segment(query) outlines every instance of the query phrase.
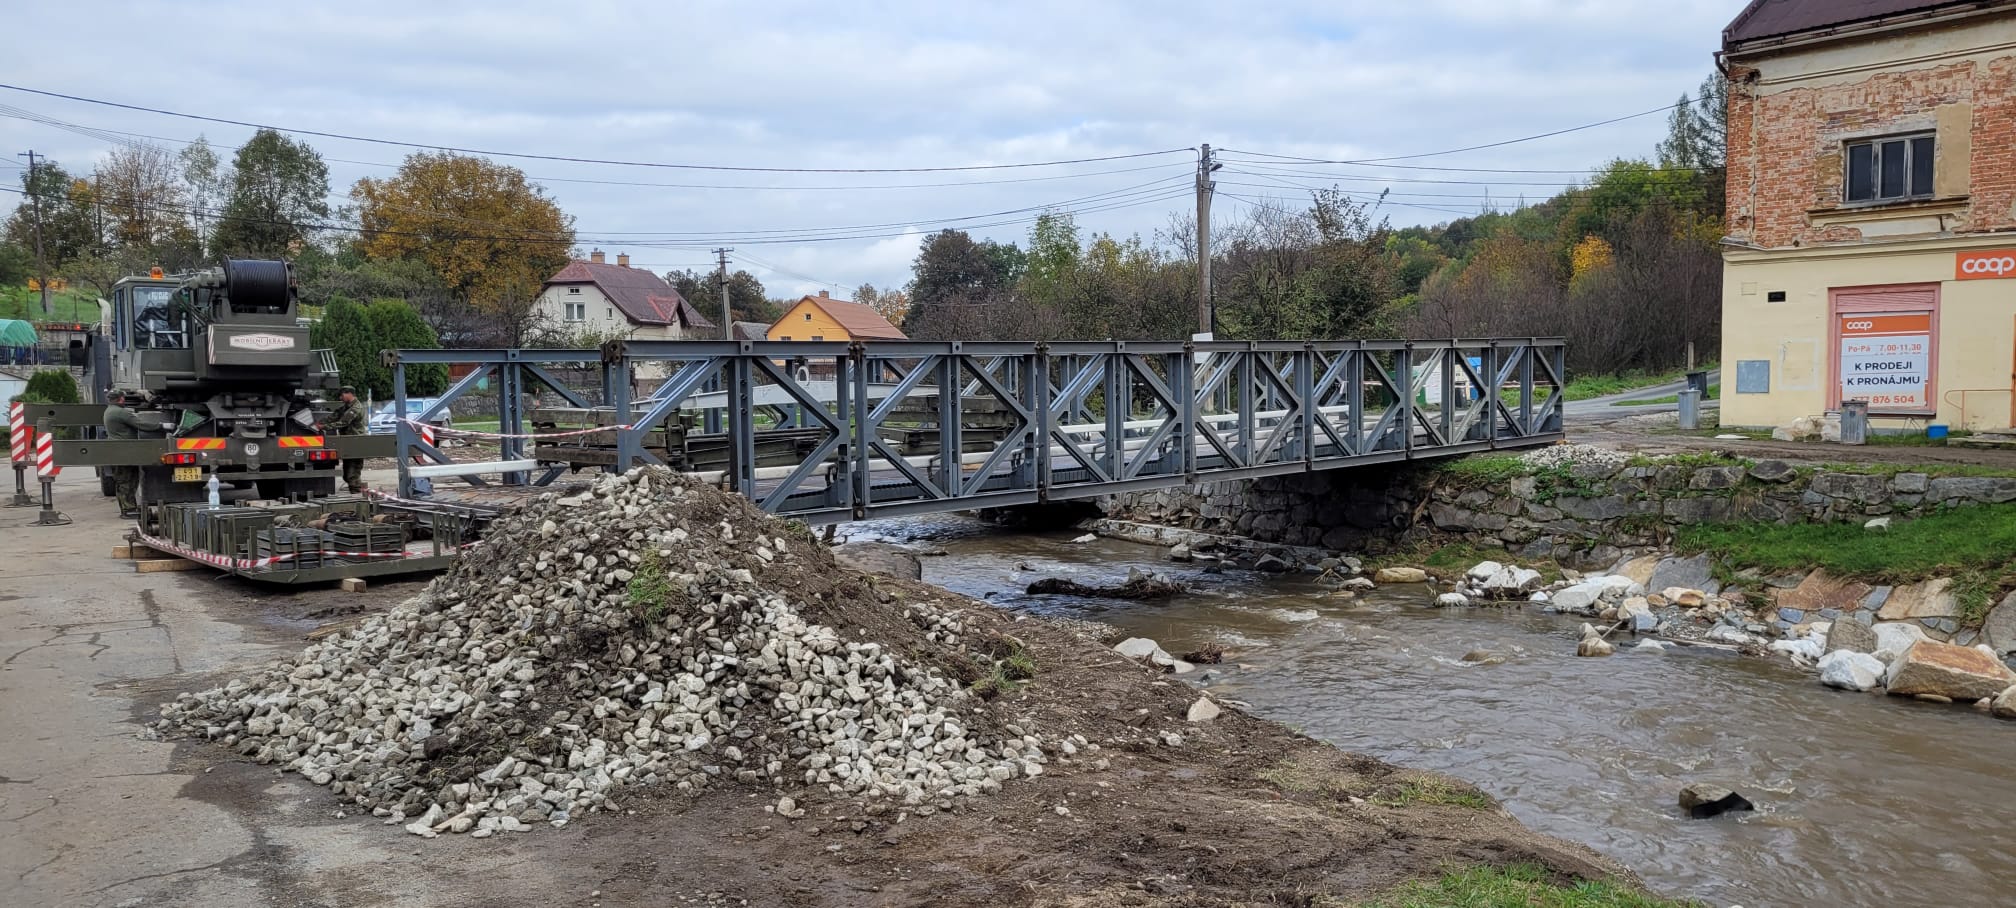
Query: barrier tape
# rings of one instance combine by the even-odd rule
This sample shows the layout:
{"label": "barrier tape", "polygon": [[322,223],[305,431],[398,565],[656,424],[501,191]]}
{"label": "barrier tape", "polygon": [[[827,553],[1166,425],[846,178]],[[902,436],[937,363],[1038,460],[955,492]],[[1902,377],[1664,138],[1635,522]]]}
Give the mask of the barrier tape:
{"label": "barrier tape", "polygon": [[32,427],[27,421],[24,402],[14,401],[9,407],[10,443],[10,458],[16,462],[32,461]]}
{"label": "barrier tape", "polygon": [[402,558],[413,557],[412,553],[328,552],[321,551],[283,554],[254,559],[244,559],[212,554],[188,548],[158,537],[138,533],[136,537],[149,547],[227,570],[246,570],[262,568],[306,555],[317,555],[322,557],[367,558]]}
{"label": "barrier tape", "polygon": [[[635,429],[633,425],[597,427],[588,429],[549,433],[494,433],[448,427],[437,427],[440,432],[452,436],[488,438],[493,439],[541,439],[575,437],[613,431]],[[432,426],[410,418],[401,418],[401,421],[420,429],[424,439]]]}
{"label": "barrier tape", "polygon": [[38,477],[50,479],[54,479],[60,474],[61,468],[55,465],[53,458],[53,433],[41,433],[36,440],[36,465]]}

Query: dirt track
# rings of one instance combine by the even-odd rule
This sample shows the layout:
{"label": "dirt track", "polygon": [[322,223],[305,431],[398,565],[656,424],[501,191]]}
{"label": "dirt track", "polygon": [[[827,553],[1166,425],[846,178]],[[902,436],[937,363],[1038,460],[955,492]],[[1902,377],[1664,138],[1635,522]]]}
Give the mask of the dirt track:
{"label": "dirt track", "polygon": [[1983,449],[1954,446],[1878,444],[1851,446],[1830,443],[1718,438],[1677,434],[1675,416],[1666,414],[1586,417],[1571,417],[1567,426],[1571,442],[1598,444],[1646,454],[1666,454],[1690,452],[1720,452],[1751,459],[1780,459],[1797,462],[1973,465],[2016,471],[2016,450]]}
{"label": "dirt track", "polygon": [[[1040,667],[1032,683],[993,702],[1002,721],[1025,722],[1052,740],[1077,732],[1101,748],[1054,760],[1041,777],[936,816],[870,815],[844,802],[814,802],[806,819],[786,822],[763,810],[774,794],[740,789],[627,798],[627,812],[504,838],[421,840],[346,808],[331,793],[202,741],[155,741],[142,731],[156,704],[180,691],[218,682],[234,669],[293,652],[316,625],[408,596],[417,584],[379,584],[360,597],[327,590],[275,594],[202,573],[137,574],[105,554],[121,531],[108,504],[80,481],[63,483],[60,502],[78,524],[56,529],[27,528],[33,511],[0,512],[0,565],[9,602],[0,622],[0,721],[16,731],[0,740],[0,870],[15,883],[7,903],[31,906],[400,906],[749,904],[758,906],[987,905],[1055,906],[1305,904],[1317,894],[1353,898],[1454,865],[1535,862],[1570,877],[1622,876],[1624,871],[1582,848],[1536,835],[1463,785],[1343,753],[1233,709],[1207,726],[1184,721],[1194,689],[1135,667],[1074,629],[1030,621],[972,602],[967,620],[1024,642]],[[896,596],[948,597],[939,589],[878,580]]]}

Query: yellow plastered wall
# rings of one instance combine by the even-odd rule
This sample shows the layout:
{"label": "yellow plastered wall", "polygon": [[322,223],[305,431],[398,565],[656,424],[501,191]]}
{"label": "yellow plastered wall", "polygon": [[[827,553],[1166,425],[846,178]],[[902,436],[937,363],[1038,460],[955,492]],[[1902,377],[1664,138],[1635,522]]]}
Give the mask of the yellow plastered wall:
{"label": "yellow plastered wall", "polygon": [[[2016,355],[2016,280],[1955,280],[1955,248],[1910,250],[1859,250],[1851,254],[1735,253],[1726,258],[1723,295],[1723,345],[1721,361],[1721,419],[1723,426],[1768,427],[1783,425],[1800,416],[1818,416],[1828,408],[1833,338],[1829,322],[1829,289],[1896,284],[1939,284],[1940,290],[1936,332],[1935,382],[1936,422],[1967,429],[2005,428],[2011,426],[2012,355]],[[1737,393],[1738,362],[1763,359],[1771,362],[1769,394]],[[1767,302],[1770,291],[1785,291],[1785,303]],[[1877,428],[1902,425],[1894,420],[1877,419]]]}
{"label": "yellow plastered wall", "polygon": [[786,314],[770,327],[766,335],[768,340],[810,341],[816,337],[828,341],[842,341],[853,340],[848,331],[807,298],[794,305]]}

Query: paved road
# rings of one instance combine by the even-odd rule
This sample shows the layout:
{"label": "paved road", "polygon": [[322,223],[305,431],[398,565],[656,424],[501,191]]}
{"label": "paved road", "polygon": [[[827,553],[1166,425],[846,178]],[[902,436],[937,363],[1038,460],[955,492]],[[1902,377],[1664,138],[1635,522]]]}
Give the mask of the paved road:
{"label": "paved road", "polygon": [[0,906],[35,908],[244,908],[263,906],[589,905],[588,895],[614,872],[574,827],[489,843],[456,836],[426,843],[356,813],[324,790],[204,742],[153,740],[144,727],[159,702],[242,668],[299,651],[303,634],[331,616],[382,606],[417,592],[419,581],[380,584],[361,596],[330,590],[272,592],[206,572],[137,574],[129,563],[107,557],[125,529],[86,471],[71,471],[58,485],[57,505],[77,521],[66,527],[35,527],[33,509],[0,509],[0,887]]}
{"label": "paved road", "polygon": [[[1605,421],[1637,415],[1678,411],[1677,402],[1628,406],[1618,406],[1622,401],[1647,400],[1676,395],[1687,387],[1684,380],[1636,389],[1618,394],[1565,403],[1563,416],[1574,421]],[[1719,386],[1719,373],[1712,371],[1708,375],[1711,388]],[[1703,409],[1711,409],[1718,406],[1718,401],[1706,401]]]}

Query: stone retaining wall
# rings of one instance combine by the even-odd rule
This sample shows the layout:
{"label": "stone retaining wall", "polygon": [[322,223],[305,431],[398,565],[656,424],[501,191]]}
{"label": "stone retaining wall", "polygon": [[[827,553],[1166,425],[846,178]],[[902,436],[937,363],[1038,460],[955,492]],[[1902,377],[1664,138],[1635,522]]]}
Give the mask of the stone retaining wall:
{"label": "stone retaining wall", "polygon": [[1419,465],[1344,470],[1138,493],[1101,500],[1109,516],[1288,544],[1373,554],[1430,534],[1454,535],[1526,557],[1599,568],[1614,564],[1628,549],[1663,546],[1674,526],[1722,522],[1790,523],[1863,521],[1882,516],[1913,517],[1946,508],[2016,501],[2016,477],[1937,477],[1924,473],[1863,473],[1796,467],[1783,461],[1709,462],[1683,459],[1632,465],[1581,462],[1546,469],[1467,471]]}

